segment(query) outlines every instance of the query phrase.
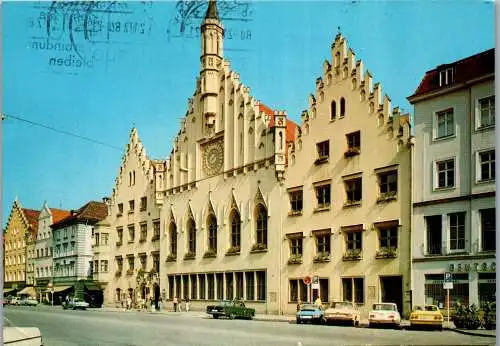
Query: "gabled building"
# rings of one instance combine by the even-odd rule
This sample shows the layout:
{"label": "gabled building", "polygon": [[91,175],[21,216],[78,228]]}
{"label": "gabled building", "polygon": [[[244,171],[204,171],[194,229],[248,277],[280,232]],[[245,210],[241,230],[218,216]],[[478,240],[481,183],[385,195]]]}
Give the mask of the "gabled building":
{"label": "gabled building", "polygon": [[161,210],[162,232],[160,259],[160,286],[165,289],[168,302],[175,298],[192,300],[193,309],[204,309],[207,304],[215,300],[240,298],[260,313],[281,313],[280,272],[279,262],[283,233],[281,209],[287,145],[294,137],[296,125],[288,120],[286,113],[273,110],[254,98],[224,57],[224,28],[219,18],[215,1],[210,1],[201,28],[201,67],[193,96],[189,100],[182,126],[174,141],[172,152],[168,159],[163,177],[166,196]]}
{"label": "gabled building", "polygon": [[73,295],[80,298],[84,298],[91,303],[98,305],[102,304],[102,294],[99,287],[94,284],[92,271],[93,267],[92,238],[92,234],[96,223],[106,218],[108,210],[106,203],[91,201],[86,204],[76,211],[71,211],[70,215],[51,225],[53,241],[53,285],[50,290],[50,293],[54,293],[54,303],[59,305],[66,295]]}
{"label": "gabled building", "polygon": [[[100,245],[95,247],[100,253],[98,260],[102,262],[108,260],[109,281],[105,290],[105,304],[122,306],[129,296],[135,304],[152,296],[158,303],[161,293],[158,285],[160,268],[160,234],[161,230],[160,213],[160,207],[163,201],[163,177],[165,169],[165,161],[148,159],[146,151],[137,133],[137,129],[133,128],[130,134],[129,142],[126,148],[112,194],[110,202],[110,213],[107,219],[99,225]],[[104,244],[109,229],[109,244],[107,248]],[[107,256],[102,251],[108,252]]]}
{"label": "gabled building", "polygon": [[450,292],[452,306],[457,301],[470,305],[495,300],[496,288],[495,280],[496,266],[495,150],[495,107],[494,70],[495,50],[491,49],[464,59],[439,66],[425,73],[418,88],[408,99],[414,106],[416,138],[413,172],[413,232],[412,236],[413,282],[413,303],[428,303],[446,307],[446,292],[443,288],[444,273],[449,272],[453,275],[453,288]]}
{"label": "gabled building", "polygon": [[46,291],[53,278],[53,241],[51,225],[58,222],[67,217],[70,216],[70,211],[53,208],[49,208],[48,204],[44,202],[39,215],[38,222],[38,229],[36,237],[34,249],[32,249],[29,261],[33,263],[34,284],[39,301],[50,301],[49,295]]}
{"label": "gabled building", "polygon": [[[399,107],[391,108],[390,98],[383,94],[380,83],[372,84],[372,75],[364,69],[362,61],[358,60],[342,35],[338,33],[332,45],[332,60],[323,62],[323,76],[316,80],[316,90],[309,98],[309,109],[302,113],[302,122],[295,142],[289,146],[289,163],[283,204],[285,209],[283,223],[285,238],[281,263],[285,280],[282,301],[287,302],[285,311],[292,314],[298,301],[313,301],[319,296],[323,302],[346,301],[355,303],[361,310],[361,317],[365,319],[374,302],[395,302],[402,314],[407,315],[410,309],[410,272],[411,141],[409,114],[401,114]],[[308,276],[316,279],[309,289],[302,279]]]}
{"label": "gabled building", "polygon": [[4,235],[4,259],[5,263],[4,270],[4,294],[16,293],[25,287],[27,278],[26,275],[27,271],[32,272],[32,268],[27,269],[27,250],[26,246],[27,240],[36,237],[38,219],[39,211],[30,209],[22,208],[21,203],[16,199],[12,206],[5,230]]}

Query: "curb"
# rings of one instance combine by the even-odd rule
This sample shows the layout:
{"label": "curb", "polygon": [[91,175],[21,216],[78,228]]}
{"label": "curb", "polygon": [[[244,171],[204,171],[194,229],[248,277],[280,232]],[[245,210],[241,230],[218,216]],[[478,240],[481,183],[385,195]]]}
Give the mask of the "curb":
{"label": "curb", "polygon": [[256,321],[274,322],[282,322],[291,323],[295,321],[293,320],[289,320],[274,318],[265,318],[253,317],[253,320]]}
{"label": "curb", "polygon": [[485,337],[496,338],[496,333],[495,335],[485,334],[473,331],[464,330],[453,328],[452,330],[451,328],[447,330],[451,330],[457,333],[466,335],[475,336]]}

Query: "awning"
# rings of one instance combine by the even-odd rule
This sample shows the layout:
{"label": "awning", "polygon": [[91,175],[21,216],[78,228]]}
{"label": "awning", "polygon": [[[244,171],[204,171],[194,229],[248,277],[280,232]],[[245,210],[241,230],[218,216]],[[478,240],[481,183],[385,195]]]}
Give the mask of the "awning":
{"label": "awning", "polygon": [[91,284],[85,284],[85,288],[90,291],[100,291],[101,289],[100,287],[93,283]]}
{"label": "awning", "polygon": [[55,286],[51,288],[49,288],[44,292],[51,293],[52,291],[53,288],[53,292],[56,293],[64,291],[69,289],[73,287],[74,286]]}
{"label": "awning", "polygon": [[32,297],[36,297],[36,292],[34,287],[29,286],[27,287],[26,287],[17,293],[18,297],[20,295],[27,295]]}

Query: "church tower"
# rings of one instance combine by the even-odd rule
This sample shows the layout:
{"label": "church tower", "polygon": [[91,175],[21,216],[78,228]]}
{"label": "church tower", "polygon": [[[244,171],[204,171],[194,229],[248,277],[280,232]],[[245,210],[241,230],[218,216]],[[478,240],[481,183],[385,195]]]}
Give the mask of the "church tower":
{"label": "church tower", "polygon": [[219,73],[223,67],[223,45],[224,29],[222,23],[220,22],[217,8],[215,0],[209,0],[208,8],[203,22],[201,26],[201,37],[202,43],[201,58],[201,71],[200,75],[201,89],[202,110],[205,122],[205,129],[212,133],[215,129],[218,96],[220,85]]}

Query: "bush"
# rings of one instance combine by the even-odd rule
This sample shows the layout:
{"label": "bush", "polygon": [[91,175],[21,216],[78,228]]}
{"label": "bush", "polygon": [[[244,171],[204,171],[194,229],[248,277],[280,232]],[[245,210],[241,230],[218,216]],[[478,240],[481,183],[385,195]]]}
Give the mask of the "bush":
{"label": "bush", "polygon": [[485,329],[490,330],[496,329],[496,302],[486,302],[482,304],[483,317],[482,315],[482,324]]}
{"label": "bush", "polygon": [[455,314],[453,321],[457,328],[463,328],[473,330],[477,329],[481,326],[482,322],[480,316],[480,311],[478,307],[474,304],[467,306],[460,304],[460,302],[456,302],[455,307],[454,306]]}

